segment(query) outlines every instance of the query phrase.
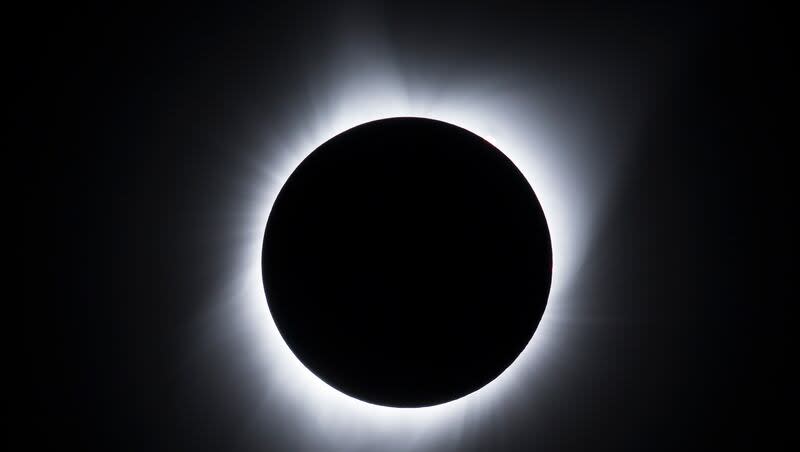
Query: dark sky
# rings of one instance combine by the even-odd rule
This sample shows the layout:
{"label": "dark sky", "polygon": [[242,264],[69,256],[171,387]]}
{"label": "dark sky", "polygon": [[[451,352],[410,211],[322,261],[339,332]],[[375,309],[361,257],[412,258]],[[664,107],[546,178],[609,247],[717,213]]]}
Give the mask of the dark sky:
{"label": "dark sky", "polygon": [[[759,128],[764,117],[771,117],[769,63],[781,54],[777,33],[763,17],[744,4],[678,6],[658,3],[593,7],[523,3],[447,4],[252,4],[239,8],[223,1],[219,5],[167,8],[86,6],[27,12],[21,50],[25,106],[18,114],[32,148],[23,215],[33,221],[22,236],[38,250],[22,260],[31,277],[23,379],[31,385],[29,449],[122,450],[391,450],[402,448],[449,451],[765,449],[765,442],[782,442],[774,417],[787,365],[781,295],[765,289],[786,270],[768,268],[761,236],[777,234],[766,221],[784,219],[758,197],[767,173],[780,164],[771,137]],[[234,326],[217,319],[231,311],[225,295],[236,291],[235,239],[240,209],[256,178],[252,166],[269,169],[282,163],[277,137],[296,137],[331,114],[333,104],[354,90],[336,90],[369,69],[371,60],[390,61],[397,78],[431,103],[453,92],[474,111],[496,114],[506,98],[538,99],[548,126],[561,124],[576,144],[553,159],[565,161],[558,186],[580,202],[563,207],[591,209],[592,222],[583,224],[585,251],[560,300],[571,300],[557,322],[561,337],[537,378],[514,382],[513,402],[462,415],[471,420],[454,435],[421,434],[414,445],[393,432],[328,434],[281,399],[281,383],[251,369],[278,363],[252,354],[254,348]],[[534,118],[517,115],[514,127],[525,129]]]}

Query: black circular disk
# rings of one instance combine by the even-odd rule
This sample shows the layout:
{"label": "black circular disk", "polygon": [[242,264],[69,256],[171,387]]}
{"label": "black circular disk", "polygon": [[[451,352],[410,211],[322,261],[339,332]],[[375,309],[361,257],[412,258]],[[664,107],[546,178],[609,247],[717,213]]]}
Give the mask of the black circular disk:
{"label": "black circular disk", "polygon": [[540,204],[526,179],[507,157],[486,141],[471,132],[443,122],[419,118],[393,118],[366,123],[339,134],[316,149],[295,170],[278,195],[266,226],[262,260],[264,283],[270,309],[279,331],[297,357],[318,377],[347,395],[375,404],[400,407],[429,406],[457,399],[488,384],[509,366],[530,341],[545,308],[550,287],[552,255],[549,233]]}

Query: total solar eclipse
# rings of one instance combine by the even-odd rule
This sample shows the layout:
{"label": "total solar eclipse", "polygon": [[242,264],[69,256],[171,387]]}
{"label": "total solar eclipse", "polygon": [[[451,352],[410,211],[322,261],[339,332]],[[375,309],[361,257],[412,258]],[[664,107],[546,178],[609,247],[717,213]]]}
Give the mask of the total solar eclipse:
{"label": "total solar eclipse", "polygon": [[479,136],[449,123],[421,118],[391,118],[366,123],[343,132],[318,147],[295,169],[277,196],[267,222],[262,255],[263,280],[269,308],[280,333],[297,358],[318,377],[339,391],[366,402],[393,407],[421,407],[445,403],[476,391],[500,375],[524,349],[533,336],[546,306],[552,275],[552,249],[546,220],[536,195],[524,176],[502,152]]}

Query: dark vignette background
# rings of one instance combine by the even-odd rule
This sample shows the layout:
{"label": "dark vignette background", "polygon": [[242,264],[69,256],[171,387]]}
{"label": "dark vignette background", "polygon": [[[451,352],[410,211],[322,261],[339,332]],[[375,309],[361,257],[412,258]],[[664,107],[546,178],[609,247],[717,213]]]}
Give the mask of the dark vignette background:
{"label": "dark vignette background", "polygon": [[[790,360],[780,285],[789,272],[770,252],[792,205],[780,185],[786,168],[781,145],[766,126],[780,113],[773,108],[776,81],[770,63],[785,56],[776,13],[762,14],[745,4],[568,6],[520,4],[244,5],[173,7],[76,6],[20,12],[19,35],[10,41],[20,64],[12,94],[21,99],[15,124],[26,136],[20,213],[23,220],[24,321],[21,327],[24,420],[28,449],[129,450],[295,450],[298,431],[280,430],[268,422],[258,441],[240,429],[252,410],[224,356],[209,356],[201,368],[182,365],[195,339],[182,326],[204,308],[204,295],[224,283],[214,271],[214,244],[204,247],[220,197],[215,184],[238,148],[255,110],[274,127],[289,127],[292,100],[283,95],[315,72],[315,53],[334,32],[330,18],[365,10],[382,19],[390,44],[408,63],[449,52],[462,68],[474,59],[514,55],[524,67],[527,52],[549,55],[565,73],[584,67],[572,61],[614,66],[615,60],[595,61],[583,46],[590,41],[619,52],[677,52],[682,58],[668,71],[676,76],[654,96],[632,158],[627,162],[576,289],[592,293],[594,322],[584,322],[570,367],[547,404],[512,414],[513,422],[468,435],[461,443],[442,446],[448,450],[536,450],[769,449],[782,444],[788,420],[779,413]],[[544,424],[547,435],[530,436],[533,421]]]}

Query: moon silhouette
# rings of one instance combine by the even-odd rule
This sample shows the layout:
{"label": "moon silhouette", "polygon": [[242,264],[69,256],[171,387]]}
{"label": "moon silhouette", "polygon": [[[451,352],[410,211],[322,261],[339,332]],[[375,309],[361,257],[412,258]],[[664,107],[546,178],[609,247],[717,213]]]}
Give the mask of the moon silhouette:
{"label": "moon silhouette", "polygon": [[262,253],[263,280],[269,308],[280,333],[297,358],[318,377],[341,392],[366,402],[393,407],[424,407],[456,400],[488,384],[511,364],[531,340],[546,307],[552,275],[552,249],[547,223],[538,199],[525,177],[501,151],[479,136],[452,124],[424,118],[391,118],[365,123],[339,134],[316,149],[295,169],[277,196],[267,222]]}

